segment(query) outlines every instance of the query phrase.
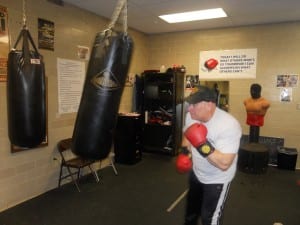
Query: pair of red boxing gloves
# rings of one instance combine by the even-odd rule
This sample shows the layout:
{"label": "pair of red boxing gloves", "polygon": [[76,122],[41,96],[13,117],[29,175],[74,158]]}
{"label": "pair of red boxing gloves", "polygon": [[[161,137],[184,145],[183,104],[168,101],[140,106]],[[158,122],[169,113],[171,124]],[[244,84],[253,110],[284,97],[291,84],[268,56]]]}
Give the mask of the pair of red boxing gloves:
{"label": "pair of red boxing gloves", "polygon": [[[188,127],[184,133],[184,135],[188,140],[198,151],[203,157],[207,157],[209,155],[215,150],[211,143],[207,140],[207,129],[205,125],[197,123],[195,123]],[[191,170],[192,167],[191,154],[187,148],[183,147],[181,152],[178,156],[176,162],[176,168],[179,173],[185,173]]]}

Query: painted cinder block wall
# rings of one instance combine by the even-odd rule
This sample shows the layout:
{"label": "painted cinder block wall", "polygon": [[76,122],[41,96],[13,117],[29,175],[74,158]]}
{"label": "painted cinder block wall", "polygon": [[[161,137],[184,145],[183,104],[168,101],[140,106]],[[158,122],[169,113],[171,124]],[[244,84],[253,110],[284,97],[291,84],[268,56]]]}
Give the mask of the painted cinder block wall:
{"label": "painted cinder block wall", "polygon": [[[288,23],[232,28],[206,30],[154,35],[148,37],[149,63],[149,68],[158,68],[162,65],[182,64],[186,66],[188,74],[194,75],[199,73],[199,52],[213,50],[248,49],[257,48],[257,71],[255,79],[233,79],[229,80],[229,98],[230,112],[238,119],[242,126],[243,130],[243,134],[249,134],[249,126],[245,123],[246,119],[246,112],[242,101],[250,96],[250,87],[252,83],[258,83],[262,85],[262,96],[269,100],[271,105],[265,118],[265,125],[260,128],[260,135],[263,136],[284,138],[285,142],[285,147],[296,148],[299,152],[300,148],[300,110],[296,108],[300,101],[300,86],[293,88],[292,102],[279,102],[280,89],[276,87],[276,76],[282,74],[300,74],[299,54],[300,46],[300,22],[293,22]],[[299,153],[298,153],[297,167],[300,167]]]}
{"label": "painted cinder block wall", "polygon": [[[37,0],[26,0],[27,10],[27,26],[37,46],[37,26],[38,18],[52,21],[55,25],[55,38],[54,51],[39,49],[40,53],[44,56],[48,88],[48,147],[27,150],[16,153],[11,153],[7,127],[6,85],[5,81],[0,83],[0,211],[1,211],[41,194],[49,190],[57,187],[58,182],[60,159],[56,147],[57,141],[72,136],[76,113],[58,114],[58,104],[57,57],[74,60],[79,60],[77,56],[77,47],[78,45],[91,47],[95,37],[96,33],[104,29],[108,25],[108,21],[94,14],[79,9],[67,4],[60,6],[45,1]],[[22,0],[0,0],[0,5],[8,8],[10,42],[14,44],[23,24],[22,5]],[[147,61],[146,36],[133,30],[129,30],[130,34],[134,40],[135,48],[132,58],[132,62],[129,71],[130,74],[139,74],[146,66]],[[119,110],[122,112],[130,112],[132,105],[132,87],[125,87],[122,98]],[[103,165],[107,165],[108,160],[104,160]]]}
{"label": "painted cinder block wall", "polygon": [[[279,90],[275,87],[276,75],[290,73],[299,74],[300,68],[298,61],[298,55],[300,47],[300,22],[279,24],[199,31],[194,31],[153,35],[146,35],[133,30],[129,30],[135,45],[129,74],[139,74],[146,69],[159,69],[161,65],[170,66],[174,64],[182,64],[186,66],[188,74],[198,74],[199,52],[203,50],[220,50],[250,48],[258,48],[257,78],[244,80],[229,80],[229,87],[230,111],[240,122],[243,128],[243,133],[248,135],[248,127],[245,123],[246,116],[242,101],[249,96],[249,87],[254,82],[260,83],[263,87],[262,95],[271,102],[271,107],[265,119],[265,126],[261,128],[261,136],[284,137],[286,146],[300,149],[299,139],[300,131],[300,126],[299,110],[296,110],[296,104],[300,102],[299,91],[298,87],[293,90],[293,102],[284,104],[279,102]],[[46,1],[34,0],[27,0],[27,23],[35,42],[37,38],[37,19],[41,18],[55,22],[55,51],[39,50],[46,62],[46,73],[48,81],[48,131],[49,143],[47,147],[33,149],[16,153],[11,153],[7,132],[6,91],[6,83],[0,83],[0,211],[1,211],[41,194],[56,187],[59,169],[59,161],[52,158],[59,158],[57,153],[56,144],[59,140],[71,136],[73,129],[76,113],[58,115],[57,74],[56,59],[63,58],[77,60],[77,45],[91,46],[96,33],[104,28],[108,21],[91,13],[87,12],[66,4],[62,7],[50,3]],[[14,43],[22,26],[22,1],[0,0],[0,5],[8,8],[9,20],[9,30],[11,43]],[[130,112],[132,105],[132,87],[125,87],[120,106],[120,112]],[[298,168],[300,164],[298,159]]]}

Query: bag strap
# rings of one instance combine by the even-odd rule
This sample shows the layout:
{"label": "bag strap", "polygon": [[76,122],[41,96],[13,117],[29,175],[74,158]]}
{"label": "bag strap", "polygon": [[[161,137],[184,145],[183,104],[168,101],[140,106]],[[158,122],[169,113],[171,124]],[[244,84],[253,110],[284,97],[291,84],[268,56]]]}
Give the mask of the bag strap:
{"label": "bag strap", "polygon": [[[17,40],[13,48],[16,49],[22,37],[23,39],[23,50],[24,48],[24,47],[28,49],[29,49],[28,39],[31,44],[35,52],[39,54],[39,52],[35,45],[31,35],[29,31],[25,25],[20,32],[18,36]],[[25,45],[27,46],[24,46]]]}
{"label": "bag strap", "polygon": [[123,25],[123,31],[126,36],[127,34],[128,27],[127,22],[127,0],[119,0],[116,6],[112,15],[111,20],[107,28],[107,30],[112,30],[115,26],[116,23],[120,16],[121,12],[123,12],[123,21],[122,19]]}
{"label": "bag strap", "polygon": [[17,46],[23,36],[24,28],[23,28],[19,34],[14,46],[13,49],[16,49]]}
{"label": "bag strap", "polygon": [[32,37],[28,29],[27,28],[28,37],[31,44],[36,53],[38,53],[39,55],[38,49],[37,49]]}

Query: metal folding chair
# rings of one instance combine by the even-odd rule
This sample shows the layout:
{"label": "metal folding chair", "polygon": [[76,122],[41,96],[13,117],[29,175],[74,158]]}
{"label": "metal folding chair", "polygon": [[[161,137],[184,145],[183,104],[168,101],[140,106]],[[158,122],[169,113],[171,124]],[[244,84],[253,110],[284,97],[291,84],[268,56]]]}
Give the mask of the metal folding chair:
{"label": "metal folding chair", "polygon": [[[84,167],[88,167],[95,178],[97,183],[99,182],[99,178],[97,172],[92,168],[92,164],[93,164],[98,161],[97,160],[81,158],[80,156],[76,156],[72,153],[71,148],[72,139],[71,138],[67,138],[62,140],[58,142],[57,147],[61,157],[60,173],[59,178],[58,187],[62,186],[61,185],[61,181],[66,178],[71,177],[71,178],[73,182],[76,186],[80,193],[80,189],[78,183],[79,179],[81,175],[80,173],[81,171]],[[63,169],[66,168],[67,170],[67,174],[63,175]]]}
{"label": "metal folding chair", "polygon": [[[109,163],[109,167],[110,165],[113,169],[115,175],[118,175],[118,172],[116,168],[114,163],[114,159],[115,153],[114,152],[110,152],[108,156]],[[101,168],[101,164],[102,160],[100,160],[100,170]]]}

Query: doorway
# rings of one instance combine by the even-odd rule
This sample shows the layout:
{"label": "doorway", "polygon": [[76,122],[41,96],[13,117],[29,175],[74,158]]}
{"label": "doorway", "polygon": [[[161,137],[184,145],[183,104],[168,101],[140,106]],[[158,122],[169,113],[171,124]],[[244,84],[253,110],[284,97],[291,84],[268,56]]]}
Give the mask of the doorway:
{"label": "doorway", "polygon": [[200,81],[200,84],[208,87],[215,90],[216,91],[218,96],[217,101],[217,106],[221,109],[228,112],[230,107],[229,102],[229,81]]}

